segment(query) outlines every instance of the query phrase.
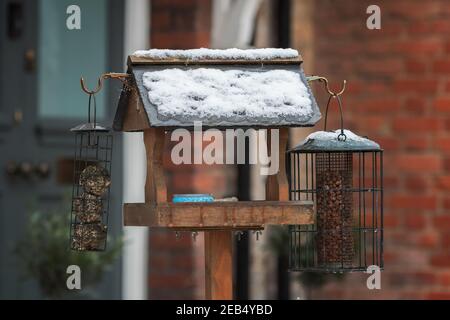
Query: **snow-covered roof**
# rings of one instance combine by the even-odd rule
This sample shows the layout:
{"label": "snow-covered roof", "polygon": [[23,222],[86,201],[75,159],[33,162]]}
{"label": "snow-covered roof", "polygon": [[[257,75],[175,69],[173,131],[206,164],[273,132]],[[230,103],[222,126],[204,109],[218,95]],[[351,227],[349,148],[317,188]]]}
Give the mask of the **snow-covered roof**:
{"label": "snow-covered roof", "polygon": [[270,48],[254,49],[238,49],[234,48],[226,49],[216,49],[198,48],[200,49],[178,50],[161,49],[139,50],[134,52],[133,56],[154,59],[173,59],[198,60],[206,59],[217,60],[264,60],[297,58],[299,55],[298,51],[293,49]]}
{"label": "snow-covered roof", "polygon": [[184,70],[177,68],[172,68],[159,71],[150,71],[143,73],[143,84],[148,93],[148,98],[151,104],[148,108],[156,107],[159,120],[177,120],[185,122],[201,121],[218,123],[225,123],[258,122],[263,125],[276,124],[294,119],[297,123],[302,123],[311,119],[313,115],[312,100],[307,88],[302,81],[300,74],[296,72],[285,70],[254,71],[233,69],[229,70],[222,70],[215,68],[201,68]]}
{"label": "snow-covered roof", "polygon": [[[292,49],[252,49],[248,50],[232,49],[220,50],[204,49],[182,50],[167,50],[153,49],[145,51],[139,51],[128,58],[128,66],[138,93],[138,102],[134,99],[131,92],[126,90],[122,92],[114,124],[115,130],[122,130],[126,118],[131,119],[126,126],[128,131],[142,130],[149,127],[164,127],[168,129],[179,127],[193,127],[195,121],[201,121],[204,127],[294,127],[311,126],[320,120],[321,115],[301,67],[302,60],[297,51]],[[140,108],[135,104],[141,104],[144,108]],[[145,109],[145,115],[139,113]],[[131,116],[126,116],[130,109]]]}
{"label": "snow-covered roof", "polygon": [[339,151],[362,150],[380,150],[380,145],[377,143],[367,138],[359,136],[349,130],[345,129],[343,131],[344,136],[341,135],[342,133],[341,129],[333,131],[318,131],[312,133],[304,139],[305,140],[292,149],[298,151],[302,150],[309,151]]}

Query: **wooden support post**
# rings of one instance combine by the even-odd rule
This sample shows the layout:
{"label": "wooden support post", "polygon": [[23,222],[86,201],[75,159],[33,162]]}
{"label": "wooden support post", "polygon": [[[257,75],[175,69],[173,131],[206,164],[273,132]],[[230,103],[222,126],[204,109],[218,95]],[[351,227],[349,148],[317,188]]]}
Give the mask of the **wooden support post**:
{"label": "wooden support post", "polygon": [[[270,154],[271,157],[278,156],[279,158],[279,170],[276,175],[272,175],[267,177],[266,186],[266,200],[281,201],[289,201],[289,189],[287,177],[286,172],[286,153],[289,135],[289,128],[279,128],[279,150],[274,150],[272,151],[279,153],[274,155]],[[268,133],[267,143],[268,147],[268,152],[271,152],[271,144],[272,134],[271,130],[274,130],[269,128]]]}
{"label": "wooden support post", "polygon": [[232,262],[232,252],[233,245],[232,236],[232,232],[228,231],[207,231],[205,234],[205,298],[211,300],[229,300],[233,299]]}
{"label": "wooden support post", "polygon": [[144,141],[147,157],[147,170],[145,190],[145,202],[149,204],[154,203],[167,203],[167,190],[162,160],[164,151],[165,141],[165,131],[161,128],[151,128],[144,131]]}

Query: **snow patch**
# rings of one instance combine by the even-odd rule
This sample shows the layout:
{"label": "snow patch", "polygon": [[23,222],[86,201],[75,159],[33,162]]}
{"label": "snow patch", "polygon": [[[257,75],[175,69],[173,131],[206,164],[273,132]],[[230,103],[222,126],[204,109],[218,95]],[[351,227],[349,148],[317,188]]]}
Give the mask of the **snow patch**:
{"label": "snow patch", "polygon": [[225,49],[215,49],[199,48],[201,49],[179,50],[161,49],[139,50],[133,53],[134,56],[156,59],[168,59],[173,58],[191,60],[213,59],[214,60],[262,60],[295,58],[299,56],[298,51],[293,49],[270,48],[256,49],[239,49],[235,48]]}
{"label": "snow patch", "polygon": [[[341,133],[341,129],[337,129],[339,130],[331,131],[319,131],[311,133],[304,141],[303,143],[305,143],[309,140],[326,141],[338,141],[338,137]],[[351,131],[346,129],[344,129],[344,133],[346,137],[346,142],[357,142],[369,145],[376,145],[379,149],[379,145],[371,140],[368,139],[357,135]]]}
{"label": "snow patch", "polygon": [[258,71],[224,70],[205,68],[183,70],[175,68],[158,71],[144,72],[143,77],[143,83],[148,92],[149,101],[156,106],[158,115],[161,120],[174,119],[182,121],[229,121],[234,122],[249,121],[255,123],[274,124],[285,119],[299,121],[307,121],[313,116],[312,101],[307,89],[301,80],[300,74],[292,71],[282,70]]}

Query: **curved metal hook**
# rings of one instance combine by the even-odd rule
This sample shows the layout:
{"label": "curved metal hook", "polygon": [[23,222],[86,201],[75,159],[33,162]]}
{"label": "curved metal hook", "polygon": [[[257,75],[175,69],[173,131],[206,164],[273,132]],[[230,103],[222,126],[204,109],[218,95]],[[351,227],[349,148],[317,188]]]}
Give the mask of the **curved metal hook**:
{"label": "curved metal hook", "polygon": [[93,90],[88,90],[86,87],[83,76],[80,79],[81,87],[83,91],[89,95],[92,95],[98,93],[102,88],[103,84],[103,80],[108,78],[117,79],[124,81],[124,78],[128,78],[131,74],[123,73],[105,73],[100,76],[98,80],[97,87]]}
{"label": "curved metal hook", "polygon": [[98,80],[97,87],[93,90],[88,90],[85,85],[84,78],[82,77],[81,76],[80,81],[82,90],[89,95],[91,95],[95,94],[100,91],[102,87],[102,83],[103,77],[100,77]]}
{"label": "curved metal hook", "polygon": [[325,84],[325,88],[329,95],[333,97],[337,97],[343,94],[346,88],[346,85],[347,81],[345,80],[343,80],[343,85],[340,91],[335,93],[336,92],[331,91],[330,87],[329,86],[329,82],[327,78],[319,76],[312,76],[307,78],[308,81],[314,81],[316,80],[320,82],[324,82]]}

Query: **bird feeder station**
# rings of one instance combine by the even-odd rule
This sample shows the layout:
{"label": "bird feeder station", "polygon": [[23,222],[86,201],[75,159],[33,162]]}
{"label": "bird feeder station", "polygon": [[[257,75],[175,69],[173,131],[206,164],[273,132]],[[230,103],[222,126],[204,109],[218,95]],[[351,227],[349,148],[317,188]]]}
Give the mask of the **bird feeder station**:
{"label": "bird feeder station", "polygon": [[[101,77],[120,78],[124,83],[113,125],[115,131],[130,132],[142,131],[147,157],[145,193],[145,203],[125,203],[123,207],[124,226],[143,226],[178,231],[205,232],[205,298],[210,299],[232,299],[232,235],[234,231],[251,230],[259,231],[268,225],[290,225],[291,270],[362,270],[369,262],[376,265],[382,252],[382,152],[377,144],[343,129],[338,132],[323,132],[314,134],[297,147],[287,151],[290,127],[313,127],[322,117],[307,81],[319,79],[305,77],[301,67],[302,59],[296,50],[289,49],[215,50],[205,49],[183,50],[155,50],[139,51],[128,57],[128,70],[126,74],[108,74]],[[268,150],[272,147],[271,141],[278,138],[277,150],[272,150],[278,156],[279,170],[266,179],[266,201],[215,201],[206,195],[179,196],[169,199],[162,159],[165,147],[165,136],[178,129],[196,130],[196,123],[201,123],[202,129],[266,129]],[[105,188],[110,167],[91,166],[102,162],[95,158],[90,162],[91,156],[82,156],[85,165],[77,171],[75,203],[84,206],[80,212],[90,213],[89,205],[98,199],[97,183],[102,179]],[[91,138],[83,140],[87,147],[80,143],[80,150],[89,149]],[[78,221],[84,223],[82,216],[74,208]],[[95,125],[87,132],[95,137]],[[372,261],[366,249],[371,247]],[[339,100],[339,93],[329,96]],[[89,192],[92,183],[95,192]]]}
{"label": "bird feeder station", "polygon": [[[261,230],[267,225],[308,225],[314,223],[313,201],[290,201],[285,164],[289,127],[313,126],[321,117],[320,112],[301,68],[302,58],[293,49],[217,50],[198,49],[194,50],[152,50],[138,52],[128,58],[129,84],[133,90],[124,90],[121,95],[114,123],[114,129],[121,131],[143,131],[147,157],[147,171],[145,190],[145,203],[124,203],[124,226],[145,226],[153,228],[164,228],[176,231],[205,231],[205,251],[206,299],[232,299],[232,235],[234,230]],[[178,128],[193,129],[195,121],[201,121],[203,128],[215,128],[221,130],[240,128],[268,129],[268,141],[274,128],[279,130],[279,170],[277,174],[268,176],[266,187],[266,201],[203,202],[175,203],[169,199],[162,162],[165,135]]]}
{"label": "bird feeder station", "polygon": [[[325,116],[325,129],[311,134],[301,143],[287,152],[287,162],[289,182],[290,199],[296,201],[313,201],[316,206],[315,224],[290,226],[290,271],[313,271],[334,272],[367,271],[368,266],[375,265],[383,269],[383,151],[377,143],[344,129],[340,94],[330,93]],[[337,100],[341,118],[341,129],[334,131],[326,131],[326,123],[329,105],[332,100]]]}

